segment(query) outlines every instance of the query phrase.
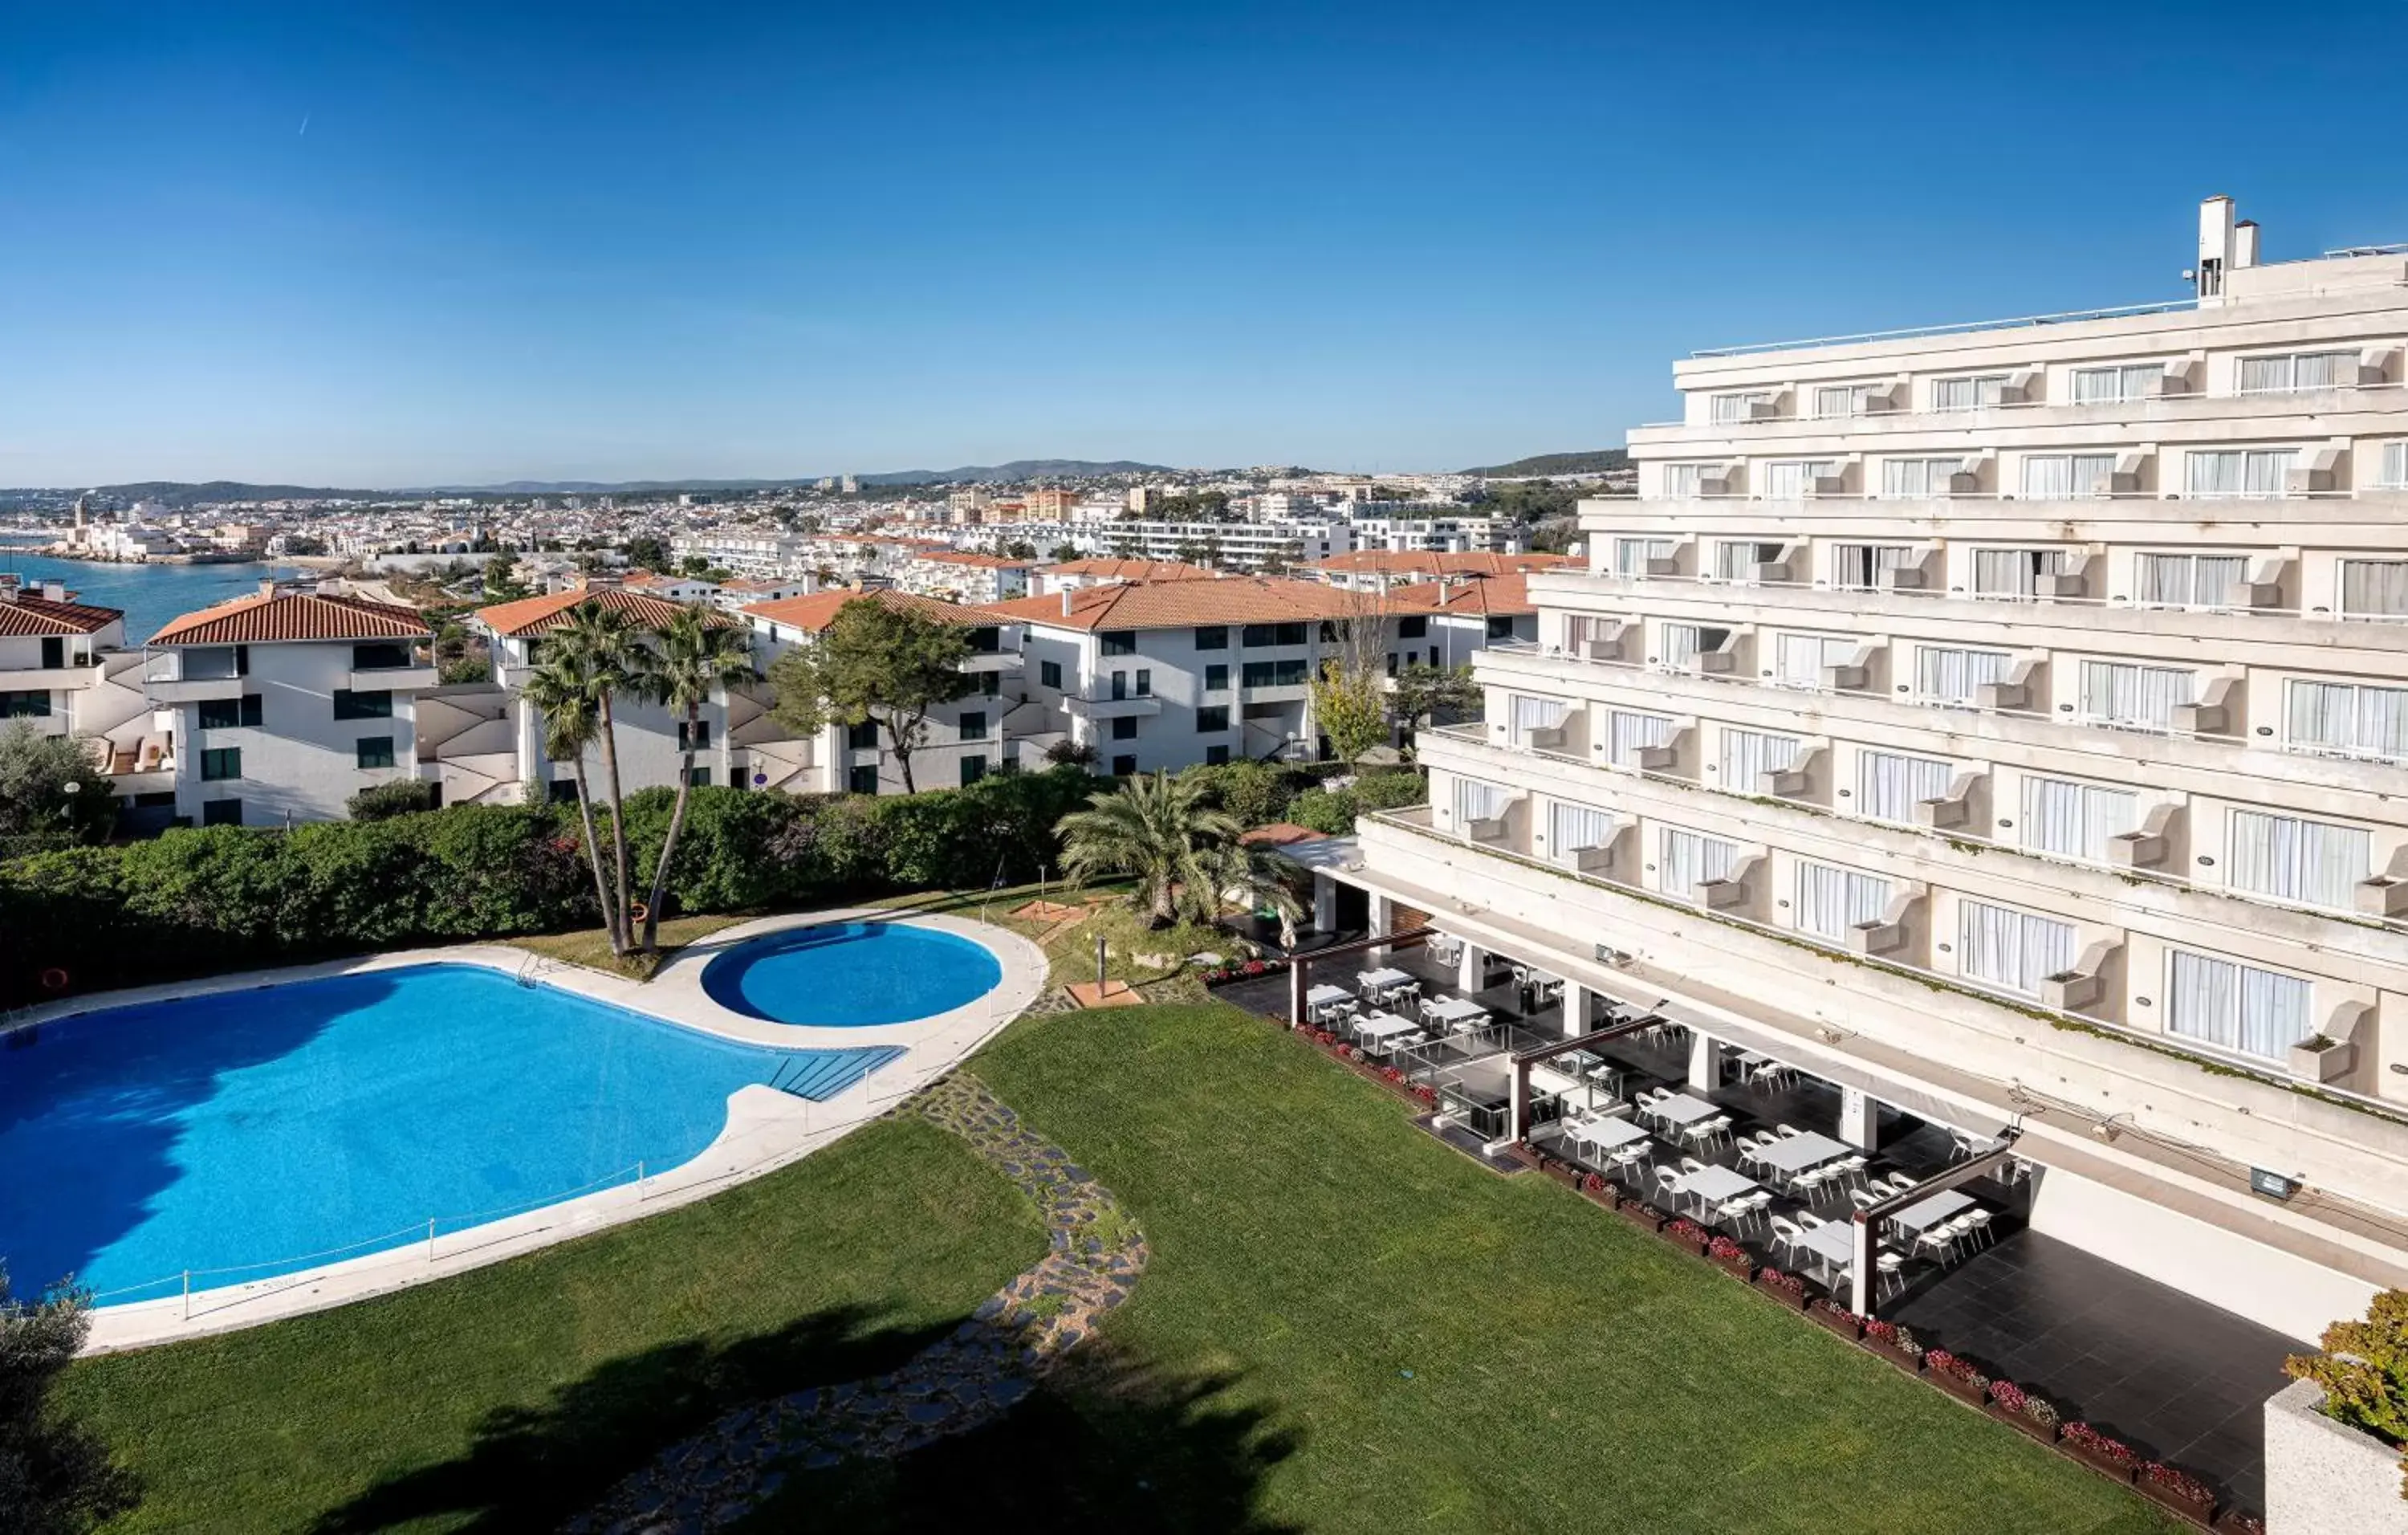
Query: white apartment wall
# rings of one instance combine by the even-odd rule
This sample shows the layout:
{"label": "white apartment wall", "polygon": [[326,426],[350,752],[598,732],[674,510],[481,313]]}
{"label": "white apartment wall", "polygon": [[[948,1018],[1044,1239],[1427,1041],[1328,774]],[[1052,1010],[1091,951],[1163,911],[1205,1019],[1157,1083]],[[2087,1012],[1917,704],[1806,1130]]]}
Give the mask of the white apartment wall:
{"label": "white apartment wall", "polygon": [[[979,680],[980,691],[932,710],[910,761],[913,789],[952,788],[965,782],[965,759],[978,761],[981,774],[994,772],[1013,757],[1006,721],[1022,715],[1018,626],[1002,624],[997,653],[973,655],[964,668]],[[893,753],[889,734],[881,726],[875,747],[851,747],[846,728],[830,724],[812,743],[813,761],[828,765],[816,777],[820,792],[868,791],[860,775],[874,770],[877,794],[907,793],[902,765]],[[807,632],[747,614],[747,623],[754,631],[756,664],[765,676],[778,655],[810,640]],[[965,734],[966,724],[978,725],[976,734]]]}
{"label": "white apartment wall", "polygon": [[[351,686],[353,650],[351,641],[254,643],[249,646],[250,670],[238,691],[260,697],[261,725],[202,730],[199,702],[174,703],[178,756],[176,813],[199,825],[209,801],[240,799],[243,824],[254,825],[344,818],[348,796],[370,786],[417,776],[412,689],[392,690],[392,717],[337,721],[334,713],[334,694]],[[240,749],[241,777],[205,782],[203,752],[229,747]],[[379,736],[393,739],[394,767],[364,770],[357,766],[358,741]],[[164,652],[179,660],[207,646]]]}

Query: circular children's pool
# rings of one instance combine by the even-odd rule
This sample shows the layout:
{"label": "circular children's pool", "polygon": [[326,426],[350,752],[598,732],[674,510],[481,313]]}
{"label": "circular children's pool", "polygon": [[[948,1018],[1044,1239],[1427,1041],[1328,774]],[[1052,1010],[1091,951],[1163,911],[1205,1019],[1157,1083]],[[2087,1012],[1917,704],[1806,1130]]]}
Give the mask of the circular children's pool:
{"label": "circular children's pool", "polygon": [[991,951],[975,941],[945,932],[894,923],[830,923],[773,934],[739,944],[710,960],[701,983],[710,997],[732,1011],[777,1023],[826,1026],[857,1026],[910,1022],[964,1007],[995,989],[1002,981],[1001,964]]}

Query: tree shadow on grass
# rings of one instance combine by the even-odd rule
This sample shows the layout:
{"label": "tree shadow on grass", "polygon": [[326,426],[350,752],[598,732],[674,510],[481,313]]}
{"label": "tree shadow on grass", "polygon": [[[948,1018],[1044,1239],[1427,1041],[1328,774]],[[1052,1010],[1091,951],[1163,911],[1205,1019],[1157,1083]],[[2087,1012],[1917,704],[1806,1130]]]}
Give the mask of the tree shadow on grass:
{"label": "tree shadow on grass", "polygon": [[880,1325],[868,1310],[841,1307],[802,1318],[781,1329],[718,1347],[700,1340],[677,1342],[604,1362],[582,1379],[559,1387],[542,1406],[498,1408],[479,1424],[468,1450],[451,1460],[399,1472],[320,1518],[315,1535],[352,1535],[426,1519],[466,1520],[458,1528],[492,1532],[550,1529],[600,1500],[615,1484],[660,1452],[738,1407],[811,1385],[845,1382],[890,1370],[954,1328],[960,1318],[922,1330]]}
{"label": "tree shadow on grass", "polygon": [[854,1535],[882,1531],[993,1529],[1098,1529],[1282,1535],[1299,1528],[1268,1519],[1257,1509],[1266,1474],[1302,1447],[1299,1438],[1261,1410],[1221,1400],[1240,1376],[1175,1373],[1129,1358],[1100,1340],[1063,1367],[1000,1421],[893,1461],[853,1460],[827,1470],[792,1475],[779,1495],[739,1527],[744,1535],[837,1528]]}

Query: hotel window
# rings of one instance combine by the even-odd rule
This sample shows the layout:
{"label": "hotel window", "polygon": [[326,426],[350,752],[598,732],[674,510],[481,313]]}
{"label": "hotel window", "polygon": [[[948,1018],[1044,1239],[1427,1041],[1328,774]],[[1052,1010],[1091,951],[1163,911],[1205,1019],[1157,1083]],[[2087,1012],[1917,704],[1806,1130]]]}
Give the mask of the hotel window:
{"label": "hotel window", "polygon": [[0,719],[31,718],[45,718],[50,716],[52,706],[51,694],[47,690],[17,690],[0,692]]}
{"label": "hotel window", "polygon": [[1752,582],[1756,580],[1756,566],[1778,562],[1783,547],[1780,543],[1737,539],[1717,541],[1714,552],[1714,575],[1719,581]]}
{"label": "hotel window", "polygon": [[1226,650],[1228,646],[1228,627],[1225,625],[1208,625],[1195,627],[1193,643],[1196,650]]}
{"label": "hotel window", "polygon": [[1918,498],[1945,496],[1952,494],[1955,476],[1964,468],[1963,457],[1887,459],[1883,462],[1882,495],[1893,498]]}
{"label": "hotel window", "polygon": [[2079,673],[2079,712],[2086,723],[2114,727],[2163,731],[2172,730],[2173,709],[2194,701],[2195,675],[2190,671],[2085,660]]}
{"label": "hotel window", "polygon": [[1729,638],[1727,629],[1687,624],[1667,623],[1661,626],[1658,668],[1672,671],[1692,670],[1697,667],[1700,654],[1719,647]]}
{"label": "hotel window", "polygon": [[2103,864],[2108,862],[2111,839],[2134,830],[2138,824],[2137,796],[2129,791],[2054,779],[2028,777],[2023,782],[2020,847],[2025,851]]}
{"label": "hotel window", "polygon": [[1241,633],[1241,643],[1248,647],[1304,645],[1307,641],[1307,625],[1301,622],[1272,623],[1244,624]]}
{"label": "hotel window", "polygon": [[2386,618],[2408,617],[2408,562],[2383,560],[2344,560],[2341,562],[2341,616],[2347,618]]}
{"label": "hotel window", "polygon": [[2061,550],[1976,550],[1972,555],[1971,593],[1978,597],[2028,601],[2038,595],[2040,578],[2062,573],[2067,566],[2067,552]]}
{"label": "hotel window", "polygon": [[1492,821],[1502,817],[1511,802],[1512,793],[1505,787],[1471,779],[1456,779],[1454,798],[1458,827],[1468,828],[1476,822]]}
{"label": "hotel window", "polygon": [[[710,787],[712,777],[712,768],[708,766],[695,766],[687,775],[689,787]],[[740,781],[732,786],[742,788]]]}
{"label": "hotel window", "polygon": [[1856,813],[1867,818],[1914,825],[1916,806],[1923,801],[1945,797],[1956,772],[1951,762],[1922,758],[1883,752],[1866,751],[1858,758]]}
{"label": "hotel window", "polygon": [[1837,476],[1838,465],[1833,460],[1771,461],[1760,466],[1761,473],[1757,478],[1761,497],[1769,499],[1799,499],[1813,491],[1817,481]]}
{"label": "hotel window", "polygon": [[1413,639],[1426,638],[1427,616],[1415,615],[1401,617],[1398,621],[1398,639]]}
{"label": "hotel window", "polygon": [[859,795],[876,795],[879,791],[879,768],[873,765],[858,765],[848,769],[848,791]]}
{"label": "hotel window", "polygon": [[2408,489],[2408,441],[2393,441],[2382,444],[2375,488],[2389,489]]}
{"label": "hotel window", "polygon": [[1840,589],[1868,591],[1880,589],[1882,574],[1913,565],[1916,551],[1912,545],[1847,544],[1835,545],[1833,552],[1834,585]]}
{"label": "hotel window", "polygon": [[1959,968],[1964,976],[2026,996],[2038,996],[2042,981],[2070,971],[2075,961],[2076,929],[2071,925],[2004,907],[1966,899],[1959,902]]}
{"label": "hotel window", "polygon": [[1135,695],[1140,698],[1151,696],[1153,692],[1151,668],[1138,668],[1135,674]]}
{"label": "hotel window", "polygon": [[1763,793],[1758,782],[1766,774],[1786,770],[1795,765],[1802,743],[1799,738],[1727,727],[1721,732],[1720,787],[1729,792],[1747,795]]}
{"label": "hotel window", "polygon": [[263,700],[260,695],[245,695],[238,698],[201,700],[198,705],[198,727],[205,729],[255,727],[263,724]]}
{"label": "hotel window", "polygon": [[1099,638],[1100,653],[1107,657],[1135,654],[1137,647],[1137,638],[1133,631],[1101,632]]}
{"label": "hotel window", "polygon": [[2258,357],[2245,357],[2239,360],[2239,386],[2241,394],[2282,394],[2333,389],[2346,381],[2354,382],[2357,355],[2354,351],[2320,351]]}
{"label": "hotel window", "polygon": [[1612,812],[1580,805],[1558,802],[1552,806],[1550,815],[1551,848],[1557,856],[1607,847],[1612,839],[1615,822]]}
{"label": "hotel window", "polygon": [[1532,733],[1558,727],[1570,710],[1567,700],[1515,695],[1512,700],[1511,739],[1515,746],[1526,745]]}
{"label": "hotel window", "polygon": [[1727,877],[1738,860],[1738,845],[1679,828],[1664,827],[1660,833],[1658,890],[1684,897],[1694,897],[1697,884]]}
{"label": "hotel window", "polygon": [[2353,906],[2355,888],[2372,870],[2372,839],[2366,830],[2251,811],[2234,810],[2229,813],[2226,869],[2228,887],[2308,906],[2346,911]]}
{"label": "hotel window", "polygon": [[390,768],[395,765],[394,737],[359,737],[355,742],[355,765],[359,769]]}
{"label": "hotel window", "polygon": [[1868,413],[1871,393],[1870,387],[1864,385],[1817,386],[1813,393],[1813,415],[1819,419],[1841,418],[1861,416]]}
{"label": "hotel window", "polygon": [[1210,693],[1219,692],[1227,690],[1229,667],[1225,664],[1207,665],[1204,674],[1203,691]]}
{"label": "hotel window", "polygon": [[979,740],[986,739],[988,731],[987,715],[982,711],[965,711],[959,717],[959,739],[963,740]]}
{"label": "hotel window", "polygon": [[2007,380],[2007,375],[1985,375],[1961,378],[1936,380],[1932,381],[1931,409],[1935,411],[1952,411],[1994,407],[2003,404],[2003,394]]}
{"label": "hotel window", "polygon": [[1196,712],[1196,729],[1198,734],[1222,734],[1229,730],[1229,712],[1226,705],[1214,705],[1198,708]]}
{"label": "hotel window", "polygon": [[1819,862],[1800,861],[1797,867],[1794,917],[1796,929],[1836,941],[1844,941],[1858,924],[1879,922],[1889,906],[1893,893],[1889,880]]}
{"label": "hotel window", "polygon": [[2230,1050],[2277,1059],[2315,1031],[2310,1020],[2313,988],[2307,981],[2199,954],[2175,949],[2169,952],[2165,1011],[2169,1032]]}
{"label": "hotel window", "polygon": [[853,750],[873,750],[878,748],[880,728],[875,719],[866,719],[847,725],[847,748]]}
{"label": "hotel window", "polygon": [[1919,702],[1966,706],[1976,705],[1981,685],[2005,682],[2013,668],[2013,656],[2008,653],[1919,645],[1916,650],[1916,689]]}
{"label": "hotel window", "polygon": [[2137,401],[2146,398],[2149,386],[2163,375],[2163,365],[2152,363],[2074,369],[2071,375],[2071,402],[2075,405]]}
{"label": "hotel window", "polygon": [[2175,554],[2143,552],[2136,555],[2136,603],[2144,606],[2196,608],[2221,608],[2230,606],[2230,588],[2245,577],[2246,558],[2235,555]]}
{"label": "hotel window", "polygon": [[1643,579],[1649,575],[1648,561],[1659,559],[1672,559],[1675,552],[1675,540],[1668,538],[1616,538],[1612,547],[1612,574],[1628,579]]}
{"label": "hotel window", "polygon": [[357,670],[408,668],[412,661],[409,646],[406,644],[376,642],[353,644],[351,668]]}
{"label": "hotel window", "polygon": [[2068,454],[2027,454],[2022,461],[2022,497],[2028,499],[2061,499],[2099,497],[2111,495],[2115,455],[2112,453],[2075,453]]}
{"label": "hotel window", "polygon": [[1773,397],[1770,392],[1725,393],[1712,396],[1710,402],[1710,421],[1716,424],[1739,423],[1756,419],[1756,408],[1760,405],[1769,405]]}
{"label": "hotel window", "polygon": [[2286,682],[2287,747],[2290,751],[2390,761],[2408,759],[2408,689],[2360,684],[2295,680]]}
{"label": "hotel window", "polygon": [[337,688],[332,695],[333,719],[339,721],[389,718],[393,715],[392,693],[384,690],[355,692]]}
{"label": "hotel window", "polygon": [[1846,665],[1858,647],[1856,640],[1817,635],[1784,634],[1778,638],[1773,682],[1775,686],[1813,690],[1826,689],[1827,668]]}
{"label": "hotel window", "polygon": [[2186,495],[2193,498],[2247,498],[2282,496],[2286,493],[2297,450],[2276,449],[2269,450],[2188,451],[2186,460]]}
{"label": "hotel window", "polygon": [[1644,749],[1667,745],[1671,741],[1675,729],[1673,720],[1666,717],[1613,710],[1609,716],[1607,760],[1613,765],[1633,768],[1640,767],[1640,755]]}
{"label": "hotel window", "polygon": [[710,743],[710,727],[709,720],[702,720],[690,723],[681,721],[677,724],[678,749],[681,752],[709,750]]}
{"label": "hotel window", "polygon": [[1670,464],[1664,466],[1663,494],[1666,498],[1685,500],[1701,498],[1708,494],[1705,487],[1710,479],[1719,484],[1725,467],[1721,462],[1710,463]]}
{"label": "hotel window", "polygon": [[1062,685],[1062,670],[1060,663],[1053,661],[1040,661],[1039,666],[1040,685],[1049,688],[1059,689]]}
{"label": "hotel window", "polygon": [[204,826],[231,825],[241,825],[243,822],[242,801],[237,797],[208,801],[203,804],[201,823]]}
{"label": "hotel window", "polygon": [[[1120,716],[1111,721],[1111,739],[1117,740],[1135,739],[1139,732],[1137,717],[1131,716]],[[982,732],[984,724],[982,720]]]}
{"label": "hotel window", "polygon": [[201,752],[201,778],[203,782],[218,782],[241,779],[241,752],[239,748],[208,748]]}

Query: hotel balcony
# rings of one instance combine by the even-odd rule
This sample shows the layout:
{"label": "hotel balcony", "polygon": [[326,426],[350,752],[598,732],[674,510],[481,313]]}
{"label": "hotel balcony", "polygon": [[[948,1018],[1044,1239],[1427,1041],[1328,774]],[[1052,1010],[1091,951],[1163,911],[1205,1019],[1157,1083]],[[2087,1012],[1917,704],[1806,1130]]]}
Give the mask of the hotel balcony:
{"label": "hotel balcony", "polygon": [[1115,697],[1065,695],[1062,699],[1063,707],[1074,715],[1093,720],[1157,715],[1163,710],[1160,697],[1150,695]]}
{"label": "hotel balcony", "polygon": [[33,691],[71,691],[91,688],[103,679],[104,663],[94,660],[89,663],[62,667],[0,670],[0,692]]}
{"label": "hotel balcony", "polygon": [[143,685],[146,696],[155,704],[172,705],[214,700],[239,698],[250,687],[249,678],[238,675],[222,677],[173,679],[154,677],[146,678]]}
{"label": "hotel balcony", "polygon": [[434,665],[413,664],[406,667],[355,667],[350,669],[345,686],[351,692],[392,691],[396,692],[427,689],[440,685],[439,671]]}

